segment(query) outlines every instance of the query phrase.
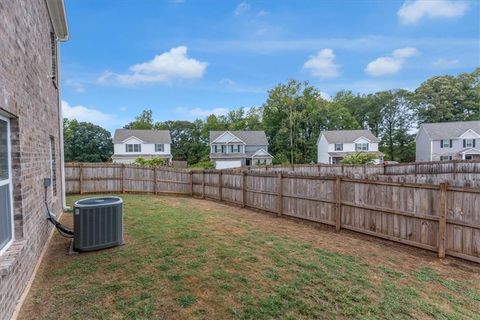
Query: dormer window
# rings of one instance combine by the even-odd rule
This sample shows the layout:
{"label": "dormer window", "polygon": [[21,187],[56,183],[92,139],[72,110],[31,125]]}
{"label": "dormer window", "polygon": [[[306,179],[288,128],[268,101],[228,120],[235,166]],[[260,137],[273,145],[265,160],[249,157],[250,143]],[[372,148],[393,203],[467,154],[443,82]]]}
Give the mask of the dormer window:
{"label": "dormer window", "polygon": [[141,152],[141,144],[127,144],[125,145],[126,149],[126,152]]}
{"label": "dormer window", "polygon": [[368,151],[369,147],[368,149],[368,143],[356,143],[355,146],[355,150],[358,151]]}
{"label": "dormer window", "polygon": [[336,151],[343,151],[343,144],[341,143],[336,143],[334,149]]}

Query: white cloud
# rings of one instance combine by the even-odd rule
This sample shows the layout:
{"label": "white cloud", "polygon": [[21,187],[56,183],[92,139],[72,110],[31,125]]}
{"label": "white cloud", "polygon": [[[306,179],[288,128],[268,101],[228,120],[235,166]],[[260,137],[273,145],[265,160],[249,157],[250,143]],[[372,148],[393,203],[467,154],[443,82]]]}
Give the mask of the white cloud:
{"label": "white cloud", "polygon": [[90,108],[80,105],[75,106],[71,106],[67,101],[62,100],[62,113],[64,118],[73,119],[84,122],[89,122],[101,125],[104,125],[115,118],[114,115],[104,113],[101,111],[96,109]]}
{"label": "white cloud", "polygon": [[65,85],[69,87],[73,88],[74,91],[78,93],[84,93],[85,91],[85,87],[83,83],[74,80],[68,79],[65,81]]}
{"label": "white cloud", "polygon": [[436,60],[431,64],[436,68],[439,68],[446,69],[455,67],[459,65],[459,60],[455,59],[448,59],[440,58]]}
{"label": "white cloud", "polygon": [[101,83],[107,83],[113,80],[120,83],[131,85],[141,83],[169,83],[176,80],[189,79],[195,79],[202,78],[206,71],[208,64],[194,59],[187,56],[187,46],[181,46],[174,48],[169,51],[156,56],[152,60],[134,65],[129,68],[130,72],[123,74],[117,74],[106,70],[97,80]]}
{"label": "white cloud", "polygon": [[234,13],[236,16],[241,15],[248,11],[250,8],[250,3],[249,5],[246,1],[242,2],[235,8]]}
{"label": "white cloud", "polygon": [[309,70],[311,74],[316,77],[323,78],[334,78],[340,76],[340,65],[335,63],[335,55],[332,49],[327,49],[322,50],[316,55],[309,58],[304,64],[303,68]]}
{"label": "white cloud", "polygon": [[258,17],[263,17],[268,15],[269,13],[268,11],[264,10],[260,10],[257,14]]}
{"label": "white cloud", "polygon": [[425,17],[432,18],[450,18],[462,16],[467,10],[469,5],[466,1],[454,0],[456,1],[448,0],[406,0],[397,13],[401,23],[406,24],[414,24],[416,23]]}
{"label": "white cloud", "polygon": [[416,48],[410,47],[405,47],[407,48],[403,48],[397,49],[392,52],[392,56],[395,58],[400,59],[407,58],[418,55],[419,53],[419,52]]}
{"label": "white cloud", "polygon": [[395,74],[399,72],[403,66],[406,59],[419,54],[419,51],[415,48],[409,47],[397,49],[392,52],[392,56],[384,57],[380,57],[370,62],[367,66],[364,71],[368,74],[372,76],[381,76]]}
{"label": "white cloud", "polygon": [[228,78],[224,78],[219,81],[219,84],[227,86],[231,86],[235,85],[235,81],[232,80]]}
{"label": "white cloud", "polygon": [[203,118],[208,116],[212,114],[219,116],[220,115],[225,115],[230,111],[229,109],[220,107],[211,109],[194,108],[190,108],[180,107],[175,110],[178,113],[188,117],[189,118]]}

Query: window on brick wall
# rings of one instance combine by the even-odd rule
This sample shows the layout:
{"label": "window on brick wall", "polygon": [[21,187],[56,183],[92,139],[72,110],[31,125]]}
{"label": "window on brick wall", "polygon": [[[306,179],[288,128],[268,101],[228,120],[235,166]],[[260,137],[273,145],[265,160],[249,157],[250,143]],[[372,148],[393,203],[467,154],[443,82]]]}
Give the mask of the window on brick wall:
{"label": "window on brick wall", "polygon": [[57,63],[57,42],[55,33],[53,31],[50,33],[51,49],[51,77],[54,84],[57,85],[58,76]]}
{"label": "window on brick wall", "polygon": [[55,140],[53,136],[50,136],[50,166],[51,174],[52,186],[52,190],[53,196],[57,196],[57,176],[56,161]]}
{"label": "window on brick wall", "polygon": [[13,185],[12,185],[11,162],[10,124],[9,120],[0,116],[0,254],[4,252],[12,242],[14,237],[13,217],[12,192]]}

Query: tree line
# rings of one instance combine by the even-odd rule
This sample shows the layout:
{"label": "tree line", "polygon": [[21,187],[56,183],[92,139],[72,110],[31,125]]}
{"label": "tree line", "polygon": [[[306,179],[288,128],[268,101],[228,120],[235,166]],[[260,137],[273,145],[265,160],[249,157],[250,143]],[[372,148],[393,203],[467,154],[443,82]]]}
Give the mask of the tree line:
{"label": "tree line", "polygon": [[[470,73],[463,73],[456,76],[447,75],[431,77],[414,90],[396,89],[367,94],[357,94],[350,91],[339,91],[330,99],[323,98],[319,89],[305,81],[290,80],[285,83],[279,84],[268,91],[268,97],[261,107],[239,108],[221,116],[211,115],[206,118],[193,121],[175,120],[154,122],[153,110],[145,110],[123,128],[169,130],[172,138],[172,155],[175,160],[185,160],[191,165],[209,160],[208,136],[210,130],[265,130],[269,143],[269,151],[274,157],[274,163],[314,163],[317,159],[316,142],[322,130],[369,129],[382,140],[379,147],[387,160],[406,162],[415,160],[415,134],[420,123],[480,120],[480,67]],[[110,132],[94,124],[64,119],[65,161],[94,162],[108,161],[113,153],[113,146]]]}

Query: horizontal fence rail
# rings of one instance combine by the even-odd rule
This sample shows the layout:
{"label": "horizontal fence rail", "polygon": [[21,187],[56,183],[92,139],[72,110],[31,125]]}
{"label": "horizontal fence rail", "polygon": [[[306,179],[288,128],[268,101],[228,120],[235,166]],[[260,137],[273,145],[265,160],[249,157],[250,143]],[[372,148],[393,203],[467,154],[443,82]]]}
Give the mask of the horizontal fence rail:
{"label": "horizontal fence rail", "polygon": [[453,161],[419,162],[412,163],[367,165],[322,164],[276,165],[269,165],[252,168],[253,171],[266,172],[300,173],[317,176],[336,176],[338,175],[353,178],[359,178],[383,181],[434,184],[447,183],[453,186],[480,187],[480,160],[464,161],[455,160]]}
{"label": "horizontal fence rail", "polygon": [[70,194],[101,193],[128,193],[181,194],[215,200],[270,212],[282,216],[289,216],[333,226],[337,230],[346,229],[436,252],[442,258],[449,255],[480,263],[480,188],[471,188],[447,185],[447,183],[433,184],[409,182],[384,181],[338,175],[313,175],[306,171],[300,172],[293,172],[289,170],[197,170],[191,171],[179,169],[141,167],[134,165],[110,164],[69,164],[65,165],[66,179],[66,191]]}

